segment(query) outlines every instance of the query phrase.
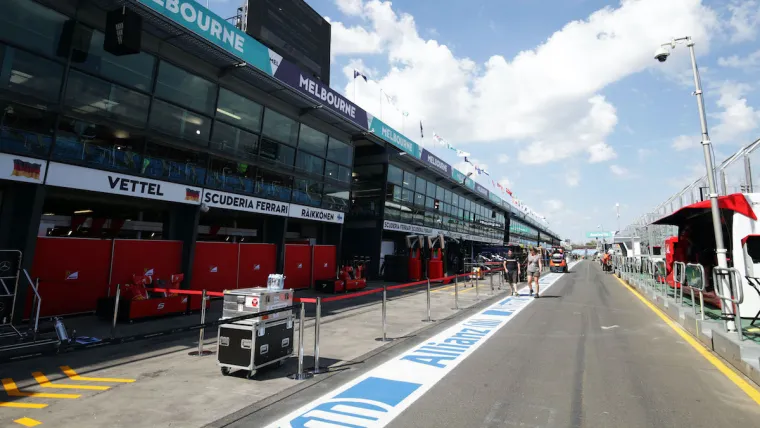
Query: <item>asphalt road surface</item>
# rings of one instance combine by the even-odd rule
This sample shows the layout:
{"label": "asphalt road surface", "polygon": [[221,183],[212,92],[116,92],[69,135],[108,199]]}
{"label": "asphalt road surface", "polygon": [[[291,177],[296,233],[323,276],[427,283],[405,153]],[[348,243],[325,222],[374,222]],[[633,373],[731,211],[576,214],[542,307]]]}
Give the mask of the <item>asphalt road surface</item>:
{"label": "asphalt road surface", "polygon": [[582,262],[550,288],[542,298],[533,302],[497,333],[388,425],[395,428],[411,428],[470,427],[474,428],[529,427],[760,427],[760,407],[690,346],[610,274],[603,273],[595,262]]}

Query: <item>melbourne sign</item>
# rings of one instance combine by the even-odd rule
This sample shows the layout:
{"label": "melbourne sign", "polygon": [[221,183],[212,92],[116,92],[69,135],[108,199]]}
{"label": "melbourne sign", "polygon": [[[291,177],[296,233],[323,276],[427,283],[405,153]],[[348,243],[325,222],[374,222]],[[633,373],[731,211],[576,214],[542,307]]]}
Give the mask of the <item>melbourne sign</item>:
{"label": "melbourne sign", "polygon": [[61,163],[51,162],[48,168],[46,184],[54,186],[143,198],[150,199],[191,204],[200,204],[201,188],[145,178],[75,166]]}
{"label": "melbourne sign", "polygon": [[489,191],[483,186],[479,184],[475,183],[475,191],[483,195],[487,198],[489,197]]}
{"label": "melbourne sign", "polygon": [[451,166],[442,160],[425,149],[423,149],[422,152],[421,159],[426,163],[447,176],[451,176]]}
{"label": "melbourne sign", "polygon": [[368,125],[368,129],[378,137],[387,142],[418,159],[422,157],[421,148],[417,144],[383,122],[379,119],[367,113]]}

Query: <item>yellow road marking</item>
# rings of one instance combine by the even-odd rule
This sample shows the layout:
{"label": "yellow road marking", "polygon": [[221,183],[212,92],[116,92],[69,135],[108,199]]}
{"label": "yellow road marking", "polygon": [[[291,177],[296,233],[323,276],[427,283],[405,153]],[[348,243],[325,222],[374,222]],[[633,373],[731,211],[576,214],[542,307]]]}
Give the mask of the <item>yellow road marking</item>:
{"label": "yellow road marking", "polygon": [[15,408],[37,409],[41,409],[47,407],[47,404],[35,403],[28,403],[6,402],[0,402],[0,407]]}
{"label": "yellow road marking", "polygon": [[45,398],[68,399],[76,399],[82,396],[78,394],[69,394],[47,393],[30,392],[24,391],[20,391],[13,380],[14,379],[9,378],[5,378],[1,381],[6,392],[9,396],[18,397],[30,397]]}
{"label": "yellow road marking", "polygon": [[72,380],[79,381],[104,382],[123,383],[130,383],[135,382],[135,379],[115,378],[107,378],[87,377],[79,376],[71,367],[67,366],[60,366],[61,370]]}
{"label": "yellow road marking", "polygon": [[15,422],[26,427],[32,427],[37,426],[42,424],[42,422],[26,417],[24,417],[13,421]]}
{"label": "yellow road marking", "polygon": [[676,322],[672,320],[631,286],[621,279],[616,276],[614,277],[628,289],[670,327],[684,340],[688,343],[702,356],[758,404],[760,406],[760,392],[710,352],[710,351],[684,330]]}
{"label": "yellow road marking", "polygon": [[50,388],[71,389],[75,389],[96,390],[103,391],[111,388],[108,386],[84,385],[77,385],[54,383],[50,382],[44,374],[40,372],[33,372],[32,374],[41,387]]}

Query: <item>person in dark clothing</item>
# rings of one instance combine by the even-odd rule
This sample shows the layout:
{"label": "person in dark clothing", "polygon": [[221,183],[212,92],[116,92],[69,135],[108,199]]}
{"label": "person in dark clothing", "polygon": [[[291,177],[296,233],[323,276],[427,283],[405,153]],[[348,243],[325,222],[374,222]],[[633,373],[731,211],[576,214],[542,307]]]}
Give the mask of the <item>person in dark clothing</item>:
{"label": "person in dark clothing", "polygon": [[506,258],[503,264],[505,278],[510,286],[513,296],[518,295],[516,285],[519,280],[520,270],[520,266],[516,256],[513,254],[512,250],[509,250]]}

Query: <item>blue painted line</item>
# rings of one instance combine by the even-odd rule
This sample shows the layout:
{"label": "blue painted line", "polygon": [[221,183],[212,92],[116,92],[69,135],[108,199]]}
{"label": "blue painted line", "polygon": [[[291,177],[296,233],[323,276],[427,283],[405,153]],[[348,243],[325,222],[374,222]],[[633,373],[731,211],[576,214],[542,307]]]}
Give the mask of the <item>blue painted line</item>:
{"label": "blue painted line", "polygon": [[506,311],[492,310],[488,310],[481,313],[484,315],[501,316],[511,316],[513,313],[513,311]]}

